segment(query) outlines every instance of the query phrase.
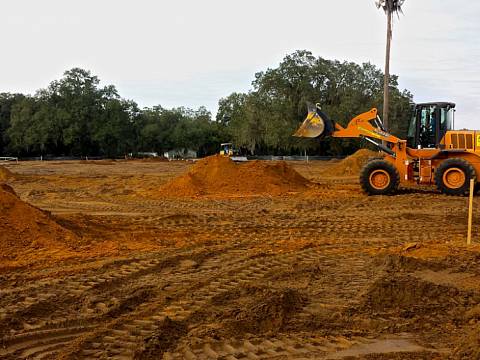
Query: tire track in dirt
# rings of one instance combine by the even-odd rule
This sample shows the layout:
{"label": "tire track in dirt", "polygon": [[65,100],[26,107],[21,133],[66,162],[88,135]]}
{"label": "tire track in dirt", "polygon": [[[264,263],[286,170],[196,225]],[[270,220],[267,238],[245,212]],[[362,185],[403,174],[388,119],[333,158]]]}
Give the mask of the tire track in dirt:
{"label": "tire track in dirt", "polygon": [[[8,288],[0,291],[1,298],[0,303],[4,307],[0,309],[0,313],[11,314],[16,312],[15,309],[20,311],[24,310],[33,304],[67,294],[73,294],[79,296],[88,291],[94,289],[144,275],[160,268],[167,267],[174,262],[183,258],[197,255],[206,250],[200,250],[194,253],[190,250],[178,251],[167,250],[167,251],[151,253],[147,255],[120,260],[115,260],[104,264],[98,269],[91,270],[86,273],[82,273],[68,276],[64,278],[50,278],[35,280],[33,284],[29,283],[23,286]],[[235,246],[221,249],[227,251]],[[18,301],[20,297],[25,299],[22,301]],[[18,278],[15,282],[22,281]],[[10,305],[7,303],[15,303]]]}
{"label": "tire track in dirt", "polygon": [[[285,335],[279,335],[268,339],[254,337],[246,340],[238,339],[219,340],[204,344],[187,345],[182,352],[164,353],[163,360],[176,360],[185,359],[192,360],[225,359],[231,360],[244,359],[324,359],[363,358],[369,355],[375,358],[383,354],[386,359],[395,358],[407,359],[416,358],[423,359],[438,358],[441,353],[433,349],[428,349],[418,345],[412,339],[399,336],[383,339],[377,339],[354,336],[350,338],[339,336],[329,336],[325,337],[304,335],[305,336]],[[403,353],[403,357],[398,354]]]}
{"label": "tire track in dirt", "polygon": [[[113,284],[139,275],[143,272],[152,271],[157,267],[162,265],[161,259],[147,259],[130,262],[130,264],[123,264],[119,268],[103,274],[99,274],[95,271],[90,275],[80,274],[71,276],[64,279],[56,279],[49,283],[49,281],[44,281],[34,288],[26,288],[27,293],[22,300],[3,307],[0,311],[0,321],[20,313],[25,313],[31,310],[35,307],[40,307],[57,299],[63,299],[78,298],[90,290],[101,285],[106,283]],[[23,294],[16,294],[17,298]]]}
{"label": "tire track in dirt", "polygon": [[329,353],[340,351],[356,344],[370,343],[368,339],[358,338],[352,341],[342,337],[332,337],[326,338],[307,336],[303,337],[278,335],[280,336],[268,338],[251,338],[246,340],[236,339],[223,340],[197,344],[193,346],[185,345],[178,346],[183,350],[164,354],[163,359],[168,360],[179,360],[184,359],[193,360],[216,359],[227,359],[231,360],[242,359],[291,359],[308,358],[312,359],[323,358]]}
{"label": "tire track in dirt", "polygon": [[[18,358],[41,358],[46,352],[50,353],[56,349],[60,350],[68,343],[82,335],[85,335],[94,328],[92,324],[101,324],[109,319],[109,312],[107,311],[101,316],[91,316],[87,313],[84,318],[78,318],[68,319],[57,316],[46,324],[39,324],[37,329],[30,331],[23,331],[10,336],[5,336],[1,341],[4,349],[0,351],[0,356],[14,355]],[[164,269],[159,285],[170,286],[180,286],[184,282],[189,281],[194,275],[200,279],[205,276],[214,276],[222,266],[230,266],[247,261],[250,256],[242,250],[235,250],[238,244],[230,249],[224,247],[224,253],[219,257],[207,259],[198,268],[186,267],[174,270]],[[132,274],[127,270],[140,268],[135,275],[139,277],[154,274],[158,276],[159,261],[150,262],[157,259],[151,259],[133,263],[126,265],[121,266],[122,271],[115,280],[125,280],[125,276]],[[140,306],[149,305],[148,298],[145,304],[141,302],[129,305]],[[95,287],[93,286],[88,289],[82,289],[82,294],[86,296],[87,291]],[[111,315],[122,316],[122,312]],[[111,309],[110,313],[115,313],[115,309]],[[96,283],[101,286],[104,282]],[[110,282],[111,287],[116,284]],[[85,327],[86,323],[92,327]],[[146,265],[144,261],[150,261]],[[189,257],[184,255],[185,259]]]}
{"label": "tire track in dirt", "polygon": [[[193,342],[188,339],[181,342],[175,351],[165,354],[163,359],[214,359],[219,358],[232,359],[239,359],[300,358],[322,358],[331,353],[346,349],[355,345],[369,343],[369,339],[357,336],[353,340],[340,336],[332,336],[320,339],[307,335],[300,337],[280,334],[274,337],[257,337],[245,340],[237,339],[226,339],[218,341],[195,339],[195,346],[189,345]],[[309,300],[308,305],[295,315],[291,321],[298,329],[306,329],[304,324],[309,322],[311,318],[321,313],[341,311],[358,304],[361,296],[376,279],[369,274],[370,259],[363,256],[347,256],[343,255],[334,257],[318,253],[317,255],[297,264],[307,265],[311,264],[319,268],[322,273],[321,279],[314,284],[314,288],[322,291],[309,294]]]}
{"label": "tire track in dirt", "polygon": [[83,325],[85,326],[66,327],[57,329],[53,329],[38,331],[25,332],[16,336],[2,339],[3,346],[0,349],[0,357],[5,358],[9,357],[17,359],[40,359],[49,353],[54,350],[59,350],[78,337],[94,329],[94,326]]}
{"label": "tire track in dirt", "polygon": [[180,322],[186,321],[196,312],[208,306],[211,299],[218,295],[231,290],[245,284],[251,283],[263,277],[274,268],[280,268],[289,264],[293,261],[311,262],[315,261],[317,255],[314,249],[308,249],[298,252],[252,259],[236,266],[225,262],[217,275],[206,280],[204,274],[191,277],[187,290],[184,285],[176,300],[169,304],[165,304],[159,301],[159,307],[150,309],[143,314],[137,314],[134,319],[129,319],[124,322],[119,323],[109,330],[98,340],[89,344],[80,351],[83,356],[91,358],[101,358],[107,356],[114,358],[132,358],[136,350],[143,343],[144,339],[154,334],[156,330],[167,317],[171,320]]}
{"label": "tire track in dirt", "polygon": [[316,315],[323,312],[327,309],[330,311],[341,311],[359,304],[362,294],[366,292],[376,278],[370,271],[371,260],[362,256],[350,256],[324,257],[317,263],[324,272],[320,280],[316,282],[314,288],[318,290],[310,294],[309,304],[296,316],[300,319],[306,321]]}
{"label": "tire track in dirt", "polygon": [[[92,311],[77,315],[71,313],[71,305],[80,299],[84,302],[92,290],[101,290],[101,287],[107,285],[113,287],[120,285],[120,283],[132,280],[143,275],[160,270],[173,259],[168,257],[164,259],[147,259],[130,262],[129,264],[123,264],[118,268],[100,275],[94,274],[90,276],[77,275],[56,284],[62,287],[53,289],[40,289],[37,297],[30,297],[28,302],[24,301],[6,308],[6,318],[4,322],[11,325],[16,324],[19,329],[1,339],[4,349],[0,351],[0,355],[11,354],[21,350],[17,357],[22,358],[32,357],[33,352],[42,349],[48,350],[59,343],[64,344],[67,340],[70,341],[86,332],[84,325],[96,323],[102,316],[115,310],[107,307],[100,316]],[[25,323],[22,319],[30,317],[37,312],[42,312],[43,320],[39,320],[32,324]],[[121,308],[124,303],[130,301],[129,297],[120,301],[117,308]],[[69,336],[63,336],[65,332]]]}

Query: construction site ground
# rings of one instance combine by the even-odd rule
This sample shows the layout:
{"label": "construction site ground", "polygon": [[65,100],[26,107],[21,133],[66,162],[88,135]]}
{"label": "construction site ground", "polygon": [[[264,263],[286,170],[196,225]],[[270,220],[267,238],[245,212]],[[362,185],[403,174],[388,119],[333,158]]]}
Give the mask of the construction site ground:
{"label": "construction site ground", "polygon": [[[191,168],[192,162],[134,161],[46,161],[5,165],[16,177],[6,180],[22,200],[52,214],[51,219],[74,235],[67,245],[44,246],[32,242],[17,252],[5,250],[0,259],[0,359],[332,359],[353,358],[376,359],[480,359],[480,245],[466,246],[467,224],[467,198],[443,196],[431,188],[401,189],[398,195],[387,197],[369,197],[361,193],[356,174],[331,176],[328,170],[339,165],[336,161],[297,162],[289,164],[314,184],[304,191],[293,191],[276,195],[196,195],[181,197],[155,195],[158,187]],[[473,239],[480,244],[480,201],[476,198]]]}

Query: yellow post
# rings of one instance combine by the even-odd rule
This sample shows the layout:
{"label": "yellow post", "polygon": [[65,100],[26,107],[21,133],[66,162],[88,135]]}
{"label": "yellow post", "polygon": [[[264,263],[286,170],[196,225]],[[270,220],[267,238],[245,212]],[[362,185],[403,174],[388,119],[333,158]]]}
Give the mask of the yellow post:
{"label": "yellow post", "polygon": [[468,228],[467,245],[471,245],[472,232],[472,228],[473,208],[473,203],[474,187],[475,183],[473,179],[471,179],[470,184],[470,188],[469,205],[468,224]]}

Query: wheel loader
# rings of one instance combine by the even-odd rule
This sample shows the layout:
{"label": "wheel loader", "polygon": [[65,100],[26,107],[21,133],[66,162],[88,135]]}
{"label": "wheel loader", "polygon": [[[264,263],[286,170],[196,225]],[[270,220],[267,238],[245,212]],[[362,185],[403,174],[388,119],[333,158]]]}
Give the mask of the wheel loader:
{"label": "wheel loader", "polygon": [[234,154],[234,148],[232,143],[221,143],[220,148],[221,146],[220,155],[225,156],[233,156]]}
{"label": "wheel loader", "polygon": [[434,185],[444,194],[461,196],[469,194],[470,180],[473,179],[478,189],[480,170],[480,130],[454,130],[454,122],[455,104],[448,102],[434,102],[430,103],[414,104],[407,140],[401,139],[387,132],[375,108],[353,118],[345,128],[330,119],[321,109],[319,105],[309,105],[308,115],[294,135],[298,137],[314,138],[318,137],[353,138],[362,138],[374,145],[384,153],[383,158],[370,161],[363,168],[360,175],[360,183],[363,190],[370,195],[389,195],[396,192],[400,184],[405,185]]}

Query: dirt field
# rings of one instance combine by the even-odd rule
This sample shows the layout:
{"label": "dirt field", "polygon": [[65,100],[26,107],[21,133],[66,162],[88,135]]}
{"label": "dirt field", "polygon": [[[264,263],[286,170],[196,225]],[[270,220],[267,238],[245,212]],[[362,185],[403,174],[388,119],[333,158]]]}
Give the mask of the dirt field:
{"label": "dirt field", "polygon": [[[177,198],[159,190],[162,185],[191,169],[192,163],[144,161],[102,161],[94,162],[23,162],[6,166],[14,175],[6,180],[22,200],[46,211],[46,219],[18,230],[18,236],[12,240],[4,229],[0,237],[10,244],[0,255],[0,359],[304,359],[332,359],[353,358],[376,359],[480,359],[480,245],[466,247],[467,199],[443,196],[430,189],[404,189],[393,197],[369,197],[362,195],[352,168],[339,176],[338,162],[291,163],[292,168],[314,183],[285,193],[276,184],[276,195],[254,194],[195,194]],[[68,241],[47,242],[50,221],[68,234]],[[21,244],[11,241],[33,230],[43,233],[35,241],[23,238]],[[475,201],[475,223],[480,226],[479,197]],[[480,243],[478,225],[473,238]]]}

